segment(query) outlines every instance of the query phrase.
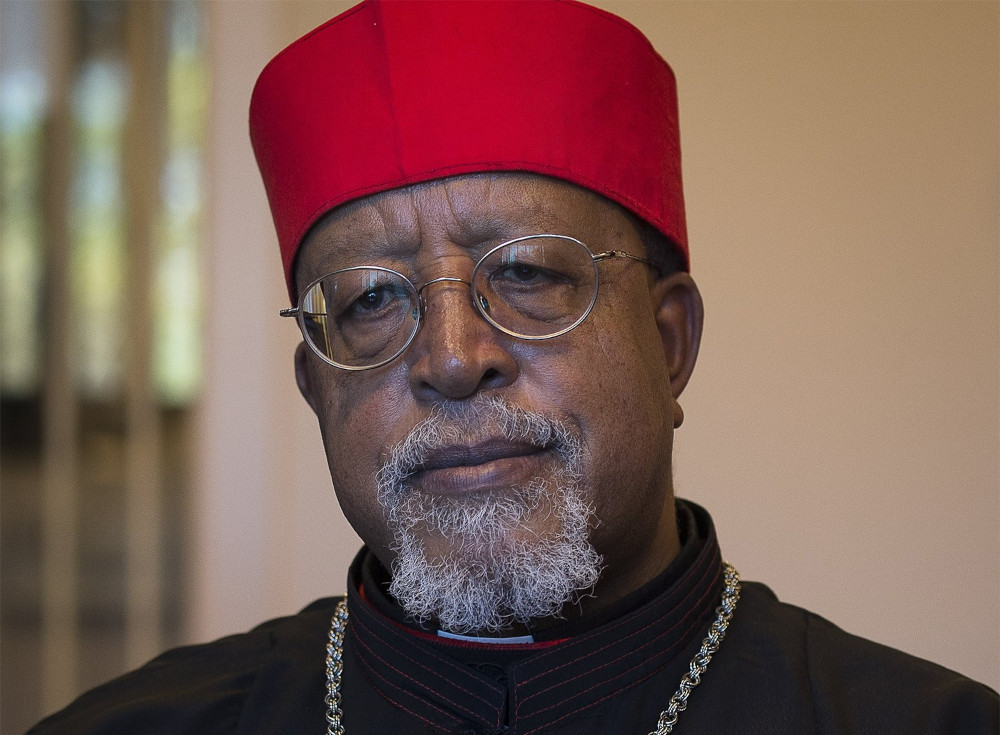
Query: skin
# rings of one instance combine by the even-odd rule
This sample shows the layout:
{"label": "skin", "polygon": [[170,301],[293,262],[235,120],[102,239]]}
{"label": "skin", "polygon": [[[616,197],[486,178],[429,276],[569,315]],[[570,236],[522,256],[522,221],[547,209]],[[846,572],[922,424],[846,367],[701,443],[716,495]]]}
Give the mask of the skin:
{"label": "skin", "polygon": [[[464,284],[435,284],[425,293],[426,311],[419,332],[404,355],[379,368],[353,374],[327,365],[300,343],[294,360],[300,390],[318,417],[337,497],[350,523],[385,566],[392,566],[391,535],[375,496],[374,477],[390,446],[400,441],[440,400],[467,401],[482,392],[497,392],[520,407],[548,414],[579,428],[584,440],[584,489],[598,520],[591,539],[607,565],[593,593],[563,615],[569,618],[608,605],[655,577],[679,551],[673,500],[671,457],[673,431],[684,419],[678,399],[694,367],[703,321],[702,301],[693,280],[685,272],[659,277],[652,269],[624,258],[600,263],[600,294],[588,320],[566,335],[532,343],[502,334],[478,316]],[[306,237],[297,260],[296,282],[304,285],[337,268],[374,263],[397,269],[418,285],[445,275],[469,280],[475,259],[488,248],[512,237],[546,232],[576,236],[596,252],[614,248],[646,255],[633,220],[618,206],[593,193],[561,181],[530,174],[481,174],[455,177],[385,192],[345,205],[328,214]],[[443,465],[416,478],[425,491],[447,494],[483,492],[525,475],[552,473],[557,460],[550,451],[491,445],[453,448]],[[534,521],[543,533],[547,518],[541,513]]]}

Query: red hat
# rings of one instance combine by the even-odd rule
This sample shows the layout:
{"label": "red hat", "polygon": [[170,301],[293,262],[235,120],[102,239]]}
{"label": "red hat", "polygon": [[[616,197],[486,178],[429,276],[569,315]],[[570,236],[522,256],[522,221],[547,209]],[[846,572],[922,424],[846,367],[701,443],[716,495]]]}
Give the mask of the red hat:
{"label": "red hat", "polygon": [[675,81],[671,70],[636,27],[609,13],[571,0],[437,0],[366,0],[291,44],[266,65],[255,86],[250,107],[250,134],[277,230],[288,287],[294,301],[292,269],[296,251],[309,228],[327,211],[352,199],[433,179],[476,172],[525,170],[573,182],[617,202],[663,233],[687,255]]}

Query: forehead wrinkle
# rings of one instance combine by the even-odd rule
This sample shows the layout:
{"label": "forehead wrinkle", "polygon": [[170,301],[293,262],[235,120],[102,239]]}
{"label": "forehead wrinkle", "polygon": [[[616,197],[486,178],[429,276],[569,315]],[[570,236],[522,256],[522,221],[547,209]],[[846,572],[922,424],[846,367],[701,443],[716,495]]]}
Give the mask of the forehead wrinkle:
{"label": "forehead wrinkle", "polygon": [[445,182],[443,189],[444,199],[448,209],[451,222],[454,229],[462,230],[465,229],[464,216],[456,209],[456,205],[452,193],[452,188],[449,184],[449,182]]}
{"label": "forehead wrinkle", "polygon": [[539,227],[549,220],[543,216],[545,199],[529,186],[533,177],[514,173],[470,175],[442,182],[444,195],[452,230],[449,234],[456,243],[470,247],[491,245],[516,236],[540,233]]}
{"label": "forehead wrinkle", "polygon": [[[419,219],[421,243],[434,244],[440,240],[461,245],[465,244],[465,234],[470,216],[467,207],[463,206],[462,197],[455,194],[456,185],[455,180],[447,180],[437,181],[417,192],[419,196],[415,198],[416,215]],[[478,218],[478,212],[472,212],[472,222]]]}
{"label": "forehead wrinkle", "polygon": [[560,180],[526,173],[507,172],[503,173],[474,174],[417,184],[407,189],[418,223],[421,240],[428,237],[442,238],[464,247],[484,246],[519,236],[549,232],[576,236],[588,244],[595,239],[596,233],[614,222],[615,228],[614,240],[619,240],[621,223],[616,221],[619,207],[597,195]]}
{"label": "forehead wrinkle", "polygon": [[364,259],[380,236],[384,237],[385,229],[374,209],[362,206],[349,213],[338,212],[341,216],[336,216],[327,221],[304,245],[314,256],[310,258],[316,268],[330,269],[343,263]]}
{"label": "forehead wrinkle", "polygon": [[425,224],[424,207],[421,202],[422,199],[433,199],[432,195],[429,198],[425,191],[433,191],[428,185],[417,185],[405,188],[410,211],[410,219],[412,223],[411,231],[409,234],[411,246],[415,252],[419,251],[424,242],[426,231],[430,229],[429,225]]}
{"label": "forehead wrinkle", "polygon": [[452,181],[445,181],[442,189],[444,203],[448,211],[448,235],[451,241],[461,246],[471,247],[493,237],[496,228],[489,226],[497,220],[492,208],[480,205],[489,200],[489,180],[477,177],[471,187],[473,192],[469,192],[469,185],[457,185]]}
{"label": "forehead wrinkle", "polygon": [[[504,197],[504,205],[508,211],[513,209],[517,214],[512,216],[519,235],[549,233],[574,236],[591,246],[596,246],[596,241],[605,239],[598,234],[608,227],[617,224],[616,215],[622,211],[619,206],[591,192],[564,181],[527,174],[514,175],[505,178],[500,195]],[[519,179],[523,181],[543,180],[547,186],[543,189],[527,186],[514,186]]]}

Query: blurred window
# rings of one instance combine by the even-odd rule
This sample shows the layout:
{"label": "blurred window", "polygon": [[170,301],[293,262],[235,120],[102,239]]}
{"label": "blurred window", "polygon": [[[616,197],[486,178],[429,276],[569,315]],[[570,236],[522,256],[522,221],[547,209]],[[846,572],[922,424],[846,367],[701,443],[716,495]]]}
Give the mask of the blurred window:
{"label": "blurred window", "polygon": [[133,1],[84,0],[80,2],[1,2],[0,9],[0,562],[1,732],[20,732],[82,691],[140,663],[182,637],[183,549],[191,412],[201,384],[201,251],[203,208],[203,156],[207,94],[203,8],[195,0]]}

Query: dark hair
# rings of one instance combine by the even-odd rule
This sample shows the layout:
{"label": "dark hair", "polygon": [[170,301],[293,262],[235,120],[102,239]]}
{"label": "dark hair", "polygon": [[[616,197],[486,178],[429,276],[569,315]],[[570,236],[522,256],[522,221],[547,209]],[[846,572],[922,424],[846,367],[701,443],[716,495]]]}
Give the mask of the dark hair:
{"label": "dark hair", "polygon": [[686,259],[678,245],[670,238],[648,223],[636,216],[628,213],[645,248],[647,258],[652,261],[660,276],[665,276],[682,271],[687,271]]}

